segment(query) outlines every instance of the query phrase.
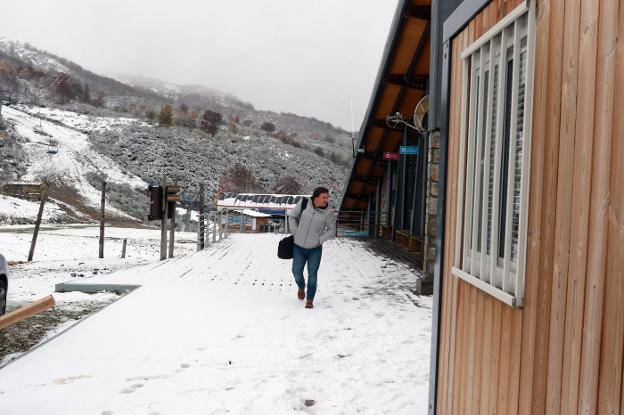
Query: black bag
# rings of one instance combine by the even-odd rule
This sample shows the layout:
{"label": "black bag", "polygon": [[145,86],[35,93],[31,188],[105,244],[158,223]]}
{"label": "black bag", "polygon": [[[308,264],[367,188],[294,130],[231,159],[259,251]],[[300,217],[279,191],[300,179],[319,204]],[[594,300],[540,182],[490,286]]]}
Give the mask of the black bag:
{"label": "black bag", "polygon": [[[278,247],[278,251],[277,256],[282,259],[293,259],[294,243],[294,235],[289,236],[284,238],[279,242]],[[303,211],[307,206],[307,198],[304,198],[302,201],[301,211],[298,218],[299,220]]]}
{"label": "black bag", "polygon": [[278,257],[282,259],[293,259],[294,243],[294,235],[289,236],[284,238],[279,242],[278,247]]}

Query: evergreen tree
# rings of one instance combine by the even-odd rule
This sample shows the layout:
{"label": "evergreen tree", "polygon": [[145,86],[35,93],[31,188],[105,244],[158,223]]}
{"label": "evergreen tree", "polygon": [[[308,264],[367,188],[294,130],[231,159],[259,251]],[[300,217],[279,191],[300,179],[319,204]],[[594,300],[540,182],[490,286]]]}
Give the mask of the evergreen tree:
{"label": "evergreen tree", "polygon": [[159,116],[159,125],[162,126],[171,127],[173,124],[173,113],[171,105],[164,105],[166,106],[162,107]]}

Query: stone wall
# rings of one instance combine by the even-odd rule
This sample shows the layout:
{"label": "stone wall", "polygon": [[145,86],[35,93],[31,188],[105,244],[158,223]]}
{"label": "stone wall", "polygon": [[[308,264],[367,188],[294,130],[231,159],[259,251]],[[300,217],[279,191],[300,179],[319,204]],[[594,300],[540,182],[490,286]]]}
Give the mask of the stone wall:
{"label": "stone wall", "polygon": [[425,226],[426,231],[425,236],[425,241],[426,253],[423,268],[426,276],[432,276],[435,262],[436,250],[435,246],[436,232],[438,217],[438,199],[439,177],[440,141],[440,132],[434,131],[429,134],[428,157],[428,169],[427,192]]}

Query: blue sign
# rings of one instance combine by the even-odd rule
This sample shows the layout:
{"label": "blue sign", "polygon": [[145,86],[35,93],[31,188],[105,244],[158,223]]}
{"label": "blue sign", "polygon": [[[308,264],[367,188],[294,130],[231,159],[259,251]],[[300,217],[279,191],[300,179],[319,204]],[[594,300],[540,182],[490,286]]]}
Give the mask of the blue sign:
{"label": "blue sign", "polygon": [[400,146],[400,154],[409,155],[418,155],[419,153],[419,151],[418,146]]}

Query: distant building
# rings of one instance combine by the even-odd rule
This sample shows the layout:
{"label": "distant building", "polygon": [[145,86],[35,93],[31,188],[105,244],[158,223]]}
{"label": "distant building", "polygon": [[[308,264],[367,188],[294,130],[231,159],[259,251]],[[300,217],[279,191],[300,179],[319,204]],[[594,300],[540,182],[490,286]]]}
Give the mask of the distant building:
{"label": "distant building", "polygon": [[33,200],[38,200],[40,196],[41,192],[42,183],[38,182],[12,182],[6,183],[1,187],[1,193],[6,195],[24,199]]}
{"label": "distant building", "polygon": [[310,195],[293,195],[271,194],[238,193],[226,192],[218,194],[217,201],[217,210],[220,211],[225,209],[230,210],[238,210],[247,209],[270,215],[281,216],[285,215],[289,210],[293,209],[299,200],[304,197],[310,197]]}

